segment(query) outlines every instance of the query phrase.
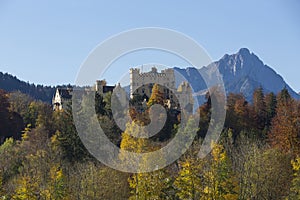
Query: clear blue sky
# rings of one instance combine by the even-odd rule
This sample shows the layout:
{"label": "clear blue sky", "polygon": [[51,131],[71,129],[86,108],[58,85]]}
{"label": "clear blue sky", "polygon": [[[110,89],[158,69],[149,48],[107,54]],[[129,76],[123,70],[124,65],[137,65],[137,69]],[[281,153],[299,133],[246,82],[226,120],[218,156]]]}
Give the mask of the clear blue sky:
{"label": "clear blue sky", "polygon": [[110,36],[129,29],[144,27],[162,27],[176,30],[186,34],[194,39],[203,46],[214,60],[221,58],[224,54],[237,52],[241,47],[246,47],[256,54],[268,65],[274,68],[296,91],[300,91],[300,1],[294,0],[279,1],[275,0],[227,1],[203,1],[155,0],[147,1],[141,0],[119,1],[47,1],[30,1],[0,0],[0,71],[10,73],[23,80],[39,84],[54,85],[65,83],[74,83],[80,66],[91,50],[101,42]]}

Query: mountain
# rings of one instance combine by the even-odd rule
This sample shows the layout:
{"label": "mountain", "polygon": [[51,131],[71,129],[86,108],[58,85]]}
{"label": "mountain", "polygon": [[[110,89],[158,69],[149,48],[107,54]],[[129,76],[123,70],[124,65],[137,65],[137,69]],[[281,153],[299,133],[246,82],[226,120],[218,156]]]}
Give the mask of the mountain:
{"label": "mountain", "polygon": [[[215,77],[218,69],[223,79],[225,89],[227,94],[230,93],[241,93],[245,96],[248,101],[251,101],[253,93],[255,89],[261,86],[267,94],[269,92],[273,92],[276,94],[282,90],[283,88],[287,88],[292,97],[300,100],[300,95],[295,92],[291,88],[284,80],[284,79],[271,68],[263,63],[254,53],[250,53],[248,49],[242,47],[236,54],[230,55],[226,54],[218,61],[212,63],[207,66],[198,69],[190,67],[186,69],[174,68],[178,73],[185,77],[187,81],[191,84],[195,92],[204,91],[207,89],[206,85],[203,79],[200,74],[201,74],[210,80],[212,79],[209,77]],[[198,74],[196,70],[200,70]]]}
{"label": "mountain", "polygon": [[32,84],[22,81],[11,75],[7,73],[3,74],[5,73],[0,72],[0,89],[2,89],[8,92],[19,91],[25,94],[27,94],[37,100],[40,100],[44,102],[51,103],[53,95],[54,95],[56,88],[54,87],[39,85]]}
{"label": "mountain", "polygon": [[[204,95],[207,91],[207,87],[202,75],[210,80],[217,75],[217,70],[219,70],[224,82],[226,93],[243,93],[248,101],[252,100],[253,91],[261,85],[266,93],[273,92],[276,94],[286,87],[293,98],[300,99],[300,95],[291,89],[291,88],[284,80],[284,79],[271,68],[263,63],[254,53],[250,53],[249,49],[242,48],[235,54],[230,55],[226,54],[219,60],[199,69],[193,67],[189,67],[184,69],[174,67],[177,84],[176,82],[177,87],[183,80],[187,80],[197,94],[200,102],[204,102]],[[14,76],[6,73],[4,74],[0,72],[0,89],[3,89],[9,92],[18,91],[29,95],[35,99],[50,103],[55,92],[55,87],[36,85],[21,81]]]}

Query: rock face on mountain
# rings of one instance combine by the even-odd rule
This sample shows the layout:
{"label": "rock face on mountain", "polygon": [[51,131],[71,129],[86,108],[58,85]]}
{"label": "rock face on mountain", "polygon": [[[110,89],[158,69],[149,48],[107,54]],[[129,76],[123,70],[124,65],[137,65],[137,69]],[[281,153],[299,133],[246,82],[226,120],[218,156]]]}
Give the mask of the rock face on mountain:
{"label": "rock face on mountain", "polygon": [[[192,85],[195,92],[198,92],[207,89],[206,85],[201,75],[206,77],[208,79],[212,79],[209,77],[215,77],[218,69],[223,79],[224,84],[226,93],[243,93],[247,100],[251,101],[253,93],[255,89],[261,86],[265,92],[273,92],[276,94],[282,90],[283,88],[287,88],[291,95],[292,96],[297,99],[300,99],[300,95],[293,91],[288,84],[284,81],[282,77],[278,74],[271,68],[263,63],[256,55],[252,53],[246,48],[241,48],[236,54],[230,55],[225,55],[218,61],[214,62],[207,66],[200,69],[198,69],[200,73],[196,73],[196,68],[179,69],[175,67],[174,69],[187,79],[186,80]],[[191,73],[192,70],[195,73]]]}

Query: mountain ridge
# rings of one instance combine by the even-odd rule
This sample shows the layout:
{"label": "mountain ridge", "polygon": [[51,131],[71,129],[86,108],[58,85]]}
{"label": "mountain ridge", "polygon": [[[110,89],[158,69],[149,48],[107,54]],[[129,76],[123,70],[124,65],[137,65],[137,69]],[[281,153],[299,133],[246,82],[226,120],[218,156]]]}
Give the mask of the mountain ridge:
{"label": "mountain ridge", "polygon": [[[272,92],[276,94],[282,90],[283,88],[287,88],[292,97],[300,100],[300,95],[294,91],[274,69],[264,64],[262,60],[260,60],[258,56],[251,52],[246,48],[241,48],[237,53],[229,55],[225,54],[221,59],[199,69],[194,67],[185,69],[175,67],[174,69],[182,75],[192,86],[195,91],[196,92],[207,89],[206,84],[203,84],[204,80],[203,77],[198,76],[204,76],[206,80],[211,80],[211,77],[215,77],[219,74],[221,75],[223,80],[226,93],[241,93],[245,96],[248,101],[251,101],[254,90],[260,86],[264,89],[265,93]],[[191,74],[186,72],[191,70],[198,70],[200,73],[193,73],[193,77],[189,75]],[[192,81],[196,79],[201,80],[197,82]]]}
{"label": "mountain ridge", "polygon": [[[300,99],[300,93],[295,92],[274,69],[264,64],[262,60],[260,60],[258,56],[251,52],[246,48],[241,48],[237,53],[229,55],[230,54],[225,54],[221,59],[201,68],[189,67],[184,68],[174,67],[176,79],[177,79],[177,85],[184,80],[188,81],[191,85],[195,93],[200,95],[201,103],[204,99],[203,97],[207,90],[206,82],[204,80],[203,76],[208,80],[220,74],[222,76],[226,93],[242,93],[248,101],[252,101],[252,96],[255,89],[261,86],[264,90],[265,93],[272,92],[276,94],[286,87],[293,98]],[[35,99],[50,103],[55,92],[56,87],[31,84],[27,82],[19,80],[17,77],[9,74],[0,72],[0,89],[3,89],[9,92],[18,91],[29,95]]]}

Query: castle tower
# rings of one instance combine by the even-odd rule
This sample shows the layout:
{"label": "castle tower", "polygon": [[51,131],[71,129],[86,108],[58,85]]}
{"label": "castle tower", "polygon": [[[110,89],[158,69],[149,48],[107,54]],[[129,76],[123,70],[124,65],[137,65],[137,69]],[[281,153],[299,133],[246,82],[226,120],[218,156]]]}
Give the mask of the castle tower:
{"label": "castle tower", "polygon": [[104,80],[98,80],[96,81],[95,90],[101,94],[103,93],[103,87],[106,86],[106,81]]}
{"label": "castle tower", "polygon": [[133,94],[136,89],[138,88],[138,84],[139,80],[140,70],[135,68],[131,68],[130,71],[130,98],[133,98]]}

